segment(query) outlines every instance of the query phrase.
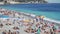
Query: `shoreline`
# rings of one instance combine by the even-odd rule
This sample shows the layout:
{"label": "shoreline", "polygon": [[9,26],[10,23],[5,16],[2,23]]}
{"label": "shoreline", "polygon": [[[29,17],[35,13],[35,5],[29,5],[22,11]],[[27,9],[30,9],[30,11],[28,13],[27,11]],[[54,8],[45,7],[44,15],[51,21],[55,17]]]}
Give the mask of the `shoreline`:
{"label": "shoreline", "polygon": [[[54,26],[56,28],[56,32],[58,32],[56,34],[60,32],[60,29],[59,29],[60,24],[58,23],[59,25],[57,25],[55,21],[51,21],[51,20],[43,16],[36,16],[36,15],[28,14],[28,13],[24,13],[24,12],[16,12],[17,11],[7,10],[7,9],[4,9],[2,8],[2,9],[0,9],[0,14],[7,15],[11,17],[12,14],[13,18],[0,18],[0,22],[2,23],[0,25],[1,27],[0,27],[1,29],[0,29],[0,34],[2,34],[3,32],[6,32],[6,33],[16,33],[16,34],[35,34],[38,33],[38,31],[37,30],[39,30],[40,28],[41,32],[39,31],[39,33],[45,34],[45,31],[48,32],[51,34],[50,30],[53,30],[53,32],[55,32],[53,29]],[[9,30],[11,31],[9,32]],[[34,18],[34,17],[36,17]],[[42,30],[44,30],[42,31]],[[3,29],[3,30],[2,30]],[[44,29],[45,29],[45,30]],[[18,32],[17,32],[18,31]],[[35,31],[36,31],[36,32]],[[43,31],[44,31],[44,32]],[[33,32],[33,33],[32,33]]]}
{"label": "shoreline", "polygon": [[[20,13],[27,16],[30,16],[30,17],[36,18],[37,16],[33,14],[24,13],[24,12],[18,12],[13,10],[7,10],[7,9],[2,8],[4,11],[7,11],[7,12],[12,12],[12,13],[14,12],[14,13],[17,13],[17,14]],[[50,21],[55,23],[60,24],[60,21],[54,20],[49,18],[44,17],[43,20],[47,20],[47,21]],[[9,15],[7,15],[8,17]],[[0,10],[0,11],[2,11]],[[0,8],[1,9],[1,8]],[[14,17],[13,17],[14,18]]]}
{"label": "shoreline", "polygon": [[51,22],[52,22],[56,24],[60,24],[60,21],[54,20],[49,18],[45,18],[43,19]]}

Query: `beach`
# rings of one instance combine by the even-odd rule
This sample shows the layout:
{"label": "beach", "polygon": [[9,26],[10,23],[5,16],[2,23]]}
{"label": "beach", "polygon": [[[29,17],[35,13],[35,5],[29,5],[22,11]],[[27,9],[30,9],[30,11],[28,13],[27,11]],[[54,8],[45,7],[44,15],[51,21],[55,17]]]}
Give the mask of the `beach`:
{"label": "beach", "polygon": [[0,34],[60,34],[60,5],[59,1],[55,0],[0,0]]}
{"label": "beach", "polygon": [[51,34],[52,33],[59,34],[60,28],[58,27],[60,26],[56,24],[60,24],[60,22],[56,23],[58,22],[45,18],[44,16],[37,16],[33,14],[30,14],[22,12],[13,11],[5,9],[2,9],[1,7],[0,11],[0,15],[6,15],[10,17],[8,18],[0,18],[0,32],[1,34],[4,33],[9,34],[7,33],[12,34]]}

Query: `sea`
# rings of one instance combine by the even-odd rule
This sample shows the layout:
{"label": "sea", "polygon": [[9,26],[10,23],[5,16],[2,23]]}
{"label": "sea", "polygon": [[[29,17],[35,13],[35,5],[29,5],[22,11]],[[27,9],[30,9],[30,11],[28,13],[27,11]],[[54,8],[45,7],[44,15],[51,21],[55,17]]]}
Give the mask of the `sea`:
{"label": "sea", "polygon": [[60,3],[47,3],[45,4],[10,4],[4,5],[0,5],[0,8],[8,9],[9,10],[13,10],[19,12],[23,12],[31,14],[34,14],[38,16],[44,16],[51,19],[60,21]]}

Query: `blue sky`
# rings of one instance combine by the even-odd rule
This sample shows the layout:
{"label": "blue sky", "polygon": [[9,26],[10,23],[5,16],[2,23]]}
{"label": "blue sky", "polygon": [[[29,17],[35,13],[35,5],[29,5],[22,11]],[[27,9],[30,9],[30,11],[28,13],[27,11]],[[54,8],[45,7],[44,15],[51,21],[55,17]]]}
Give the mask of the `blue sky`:
{"label": "blue sky", "polygon": [[48,1],[50,3],[60,3],[60,0],[45,0]]}

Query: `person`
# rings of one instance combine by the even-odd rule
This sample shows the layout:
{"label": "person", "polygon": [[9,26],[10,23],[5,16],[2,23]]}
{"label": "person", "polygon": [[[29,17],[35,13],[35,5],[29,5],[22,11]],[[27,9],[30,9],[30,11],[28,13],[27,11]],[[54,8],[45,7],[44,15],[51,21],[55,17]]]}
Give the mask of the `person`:
{"label": "person", "polygon": [[53,32],[54,30],[55,32],[56,28],[55,26],[51,27],[53,28]]}
{"label": "person", "polygon": [[34,30],[37,28],[35,27],[37,26],[33,25],[30,27]]}
{"label": "person", "polygon": [[3,24],[0,24],[1,29],[3,26]]}
{"label": "person", "polygon": [[2,34],[6,34],[7,33],[3,31]]}
{"label": "person", "polygon": [[40,31],[40,27],[37,29],[37,33],[35,34],[40,34],[41,30]]}
{"label": "person", "polygon": [[53,34],[53,30],[51,28],[50,30],[50,34]]}
{"label": "person", "polygon": [[17,34],[19,34],[19,31],[16,31]]}
{"label": "person", "polygon": [[11,31],[9,30],[8,34],[11,34]]}
{"label": "person", "polygon": [[7,34],[7,30],[5,30],[1,33],[3,34]]}

